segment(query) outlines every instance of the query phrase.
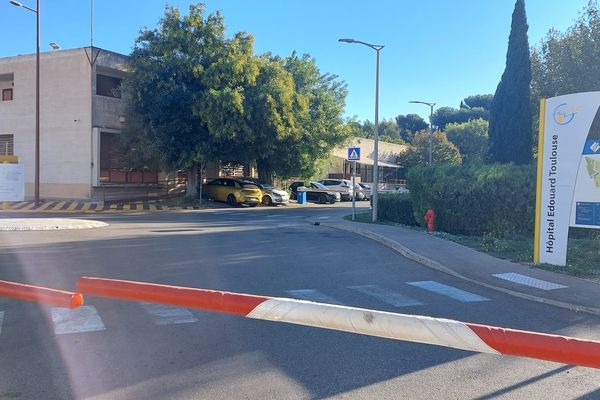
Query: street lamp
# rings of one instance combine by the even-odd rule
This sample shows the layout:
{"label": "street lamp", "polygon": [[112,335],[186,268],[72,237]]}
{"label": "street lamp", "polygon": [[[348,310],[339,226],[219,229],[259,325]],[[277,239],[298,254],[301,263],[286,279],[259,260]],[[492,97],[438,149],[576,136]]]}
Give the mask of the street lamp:
{"label": "street lamp", "polygon": [[410,101],[409,103],[423,104],[429,106],[430,108],[430,120],[429,129],[429,157],[428,164],[431,165],[432,163],[432,149],[433,127],[432,121],[433,113],[433,109],[436,104],[437,103],[432,103],[420,101]]}
{"label": "street lamp", "polygon": [[379,182],[378,165],[378,143],[379,139],[378,130],[378,113],[379,91],[379,64],[380,50],[385,46],[367,43],[359,40],[344,38],[337,40],[340,42],[366,45],[367,46],[376,51],[376,82],[375,105],[374,139],[374,154],[373,177],[372,199],[373,199],[372,221],[377,223],[378,215],[378,186]]}
{"label": "street lamp", "polygon": [[36,108],[35,117],[36,121],[35,136],[35,166],[34,191],[35,203],[36,209],[40,204],[39,190],[40,182],[40,150],[39,146],[40,142],[40,92],[39,88],[40,84],[39,74],[40,40],[40,0],[37,0],[37,4],[36,9],[31,8],[24,5],[17,1],[10,0],[10,4],[20,7],[35,13],[36,15]]}

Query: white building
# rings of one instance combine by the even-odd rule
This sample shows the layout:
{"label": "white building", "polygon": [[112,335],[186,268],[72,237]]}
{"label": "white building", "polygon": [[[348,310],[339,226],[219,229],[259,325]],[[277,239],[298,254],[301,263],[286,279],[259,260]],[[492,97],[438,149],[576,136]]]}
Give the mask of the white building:
{"label": "white building", "polygon": [[[352,161],[348,161],[348,147],[359,147],[361,154],[361,160],[357,162],[357,167],[356,174],[358,182],[373,183],[374,149],[374,140],[365,138],[353,137],[346,146],[337,147],[331,152],[332,159],[331,164],[327,172],[327,177],[337,179],[350,179],[352,175]],[[401,166],[396,163],[397,156],[407,150],[409,146],[380,141],[378,142],[378,165],[380,189],[393,189],[404,186],[406,182],[401,177]]]}
{"label": "white building", "polygon": [[[158,173],[153,171],[130,171],[123,169],[119,163],[123,159],[113,155],[115,136],[119,134],[125,122],[124,109],[120,91],[121,82],[127,71],[128,56],[93,47],[45,52],[40,55],[40,198],[103,199],[108,189],[126,185],[131,189],[134,185],[143,186],[158,182]],[[32,199],[34,190],[35,136],[35,54],[0,58],[0,89],[2,96],[0,103],[0,155],[16,155],[25,167],[26,197]]]}

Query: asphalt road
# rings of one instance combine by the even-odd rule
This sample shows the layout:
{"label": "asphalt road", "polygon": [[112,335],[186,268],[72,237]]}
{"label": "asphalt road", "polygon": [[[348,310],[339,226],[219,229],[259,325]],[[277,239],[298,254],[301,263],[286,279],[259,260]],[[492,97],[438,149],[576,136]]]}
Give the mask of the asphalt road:
{"label": "asphalt road", "polygon": [[[186,309],[171,309],[132,302],[120,302],[91,297],[79,314],[0,297],[0,399],[309,399],[334,398],[357,399],[600,399],[600,371],[527,359],[486,355],[428,345],[409,343]],[[521,300],[429,270],[372,241],[347,233],[305,223],[304,218],[317,215],[325,219],[349,212],[348,204],[334,207],[225,209],[177,213],[85,215],[111,224],[106,228],[80,231],[0,232],[0,278],[72,290],[79,275],[128,279],[282,297],[292,297],[395,312],[426,315],[600,340],[600,318]],[[429,290],[440,283],[466,292],[452,297]]]}

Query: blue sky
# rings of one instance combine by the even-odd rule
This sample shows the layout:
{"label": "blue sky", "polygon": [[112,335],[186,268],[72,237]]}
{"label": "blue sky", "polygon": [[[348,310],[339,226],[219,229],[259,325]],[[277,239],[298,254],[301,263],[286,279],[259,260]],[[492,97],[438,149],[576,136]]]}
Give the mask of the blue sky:
{"label": "blue sky", "polygon": [[[503,70],[514,0],[284,0],[204,0],[209,12],[221,9],[230,35],[238,31],[250,31],[256,38],[255,48],[258,53],[269,51],[285,57],[294,50],[314,56],[322,72],[336,73],[349,86],[345,115],[374,120],[375,52],[367,47],[336,42],[338,38],[348,37],[385,45],[381,53],[380,97],[380,118],[392,118],[399,114],[414,113],[427,117],[428,107],[410,104],[410,100],[434,101],[440,106],[458,107],[461,99],[472,94],[494,93]],[[115,51],[128,54],[141,26],[155,27],[164,12],[165,0],[94,0],[94,45]],[[50,50],[48,43],[57,41],[63,49],[90,45],[90,0],[41,0],[41,44],[44,51]],[[530,44],[536,44],[553,27],[563,32],[572,23],[588,0],[526,0]],[[35,14],[10,5],[7,0],[0,0],[0,57],[35,52]],[[191,1],[178,0],[167,2],[186,10]],[[25,4],[35,8],[35,0],[21,0]]]}

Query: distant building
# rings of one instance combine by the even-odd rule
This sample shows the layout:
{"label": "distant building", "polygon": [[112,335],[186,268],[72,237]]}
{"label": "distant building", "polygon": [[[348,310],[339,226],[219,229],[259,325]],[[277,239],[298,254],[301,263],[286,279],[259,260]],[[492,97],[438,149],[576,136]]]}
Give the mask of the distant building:
{"label": "distant building", "polygon": [[[104,199],[106,190],[147,189],[158,182],[158,171],[134,171],[124,168],[122,154],[117,154],[118,137],[126,121],[120,87],[122,80],[127,74],[128,56],[97,48],[86,47],[73,49],[45,52],[40,55],[40,197],[45,198],[61,198]],[[0,154],[16,155],[25,167],[26,197],[32,198],[34,190],[35,135],[35,53],[10,57],[0,58],[0,89],[2,96],[0,103]]]}
{"label": "distant building", "polygon": [[[332,162],[330,167],[327,172],[327,178],[344,179],[350,179],[352,175],[352,161],[348,161],[348,147],[360,147],[361,156],[361,160],[357,162],[357,169],[356,174],[358,182],[369,183],[373,183],[374,147],[374,140],[365,138],[353,137],[346,146],[335,148],[332,152]],[[378,162],[380,189],[392,189],[397,187],[404,186],[405,182],[401,177],[401,166],[396,163],[397,155],[406,151],[409,146],[379,141],[378,152],[379,153]]]}

